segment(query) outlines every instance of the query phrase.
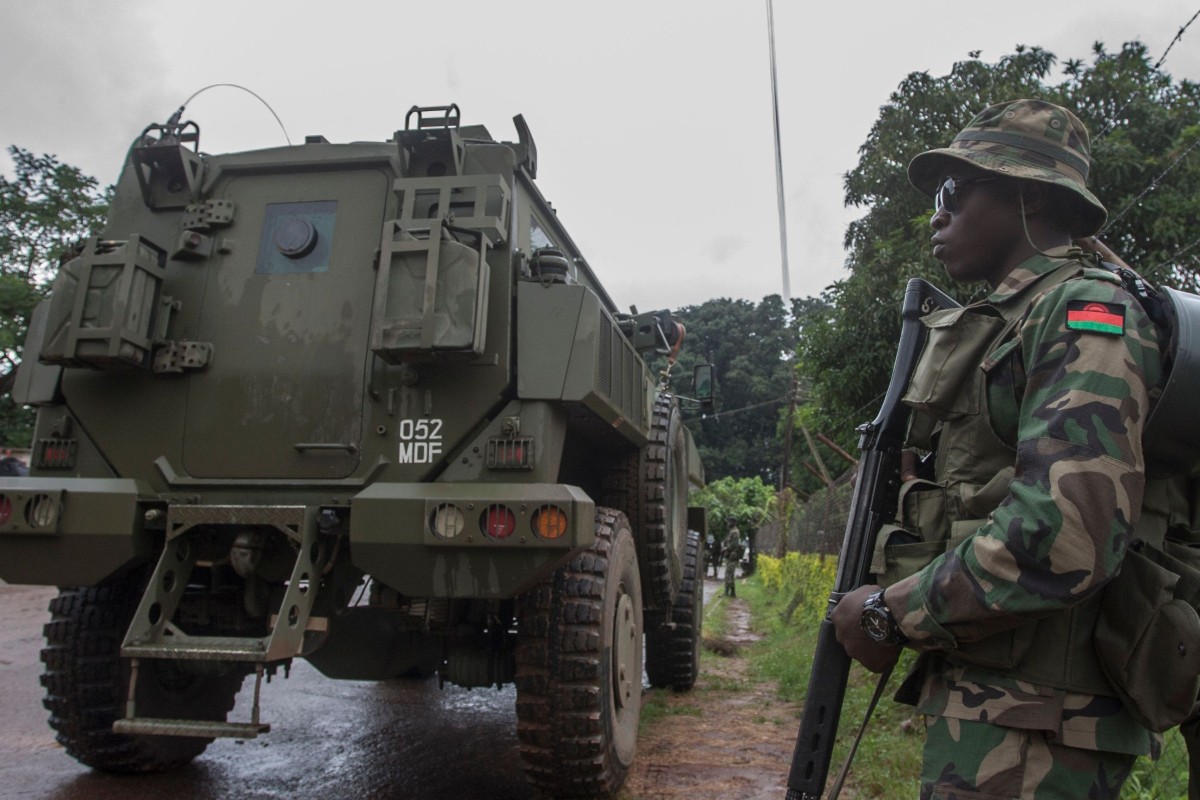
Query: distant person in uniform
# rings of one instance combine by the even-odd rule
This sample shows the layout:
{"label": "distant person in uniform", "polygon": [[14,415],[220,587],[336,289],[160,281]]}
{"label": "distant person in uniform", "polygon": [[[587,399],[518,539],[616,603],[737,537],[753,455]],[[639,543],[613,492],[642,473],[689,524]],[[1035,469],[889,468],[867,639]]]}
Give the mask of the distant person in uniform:
{"label": "distant person in uniform", "polygon": [[725,569],[724,582],[724,595],[736,598],[736,591],[735,580],[737,568],[741,560],[743,552],[743,546],[740,532],[736,525],[732,525],[727,531],[723,551],[723,557]]}
{"label": "distant person in uniform", "polygon": [[719,568],[721,560],[721,542],[710,532],[706,538],[707,563],[711,568],[713,578],[717,578],[719,573]]}

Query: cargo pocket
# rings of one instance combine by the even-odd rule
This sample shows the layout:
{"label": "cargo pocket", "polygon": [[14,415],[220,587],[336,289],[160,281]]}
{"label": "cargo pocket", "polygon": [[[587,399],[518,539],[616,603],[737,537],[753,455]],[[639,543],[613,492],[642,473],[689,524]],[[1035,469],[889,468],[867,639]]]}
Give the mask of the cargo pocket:
{"label": "cargo pocket", "polygon": [[945,552],[945,541],[922,541],[915,535],[904,529],[894,525],[886,525],[881,529],[878,539],[872,568],[875,572],[876,582],[883,587],[887,587],[919,571],[930,563],[939,555]]}
{"label": "cargo pocket", "polygon": [[928,480],[916,479],[907,482],[901,487],[898,506],[900,525],[886,525],[882,527],[876,541],[872,566],[878,584],[887,587],[919,571],[945,550],[949,529],[946,511],[946,491],[941,485]]}
{"label": "cargo pocket", "polygon": [[977,392],[966,390],[974,380],[989,347],[1006,323],[1003,318],[968,312],[968,308],[955,308],[934,312],[921,319],[928,331],[928,338],[903,400],[908,405],[940,420],[948,420],[979,413],[981,400]]}
{"label": "cargo pocket", "polygon": [[1200,574],[1185,563],[1139,540],[1129,547],[1119,573],[1105,589],[1094,640],[1101,667],[1129,711],[1145,726],[1156,732],[1164,731],[1191,717],[1200,696],[1200,616],[1195,608],[1200,600]]}

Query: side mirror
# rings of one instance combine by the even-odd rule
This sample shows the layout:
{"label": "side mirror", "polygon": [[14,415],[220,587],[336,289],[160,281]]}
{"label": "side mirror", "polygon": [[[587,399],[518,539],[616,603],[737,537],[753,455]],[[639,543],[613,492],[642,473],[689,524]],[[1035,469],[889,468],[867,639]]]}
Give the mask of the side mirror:
{"label": "side mirror", "polygon": [[714,400],[713,392],[714,368],[711,364],[701,364],[694,367],[693,376],[693,396],[707,409],[712,407]]}

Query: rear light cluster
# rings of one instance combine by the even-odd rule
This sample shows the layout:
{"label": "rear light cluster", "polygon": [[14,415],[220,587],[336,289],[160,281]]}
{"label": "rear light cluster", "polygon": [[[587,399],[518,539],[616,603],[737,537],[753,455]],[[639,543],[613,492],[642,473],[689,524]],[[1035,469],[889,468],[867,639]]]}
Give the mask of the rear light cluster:
{"label": "rear light cluster", "polygon": [[35,442],[33,460],[36,467],[43,469],[73,469],[76,463],[78,444],[77,440],[71,439],[40,439]]}
{"label": "rear light cluster", "polygon": [[34,530],[39,531],[54,530],[59,516],[58,500],[50,495],[43,493],[28,494],[22,493],[0,493],[0,527],[8,526],[20,530]]}
{"label": "rear light cluster", "polygon": [[[568,517],[564,510],[553,504],[540,505],[529,515],[524,505],[517,511],[504,503],[493,503],[478,510],[477,504],[469,503],[461,505],[447,502],[439,504],[431,513],[428,523],[431,532],[440,539],[452,540],[461,536],[471,541],[476,530],[487,540],[500,541],[508,540],[516,534],[517,541],[524,542],[526,534],[533,534],[537,539],[553,541],[565,536],[568,529]],[[474,530],[470,530],[469,520],[474,523]]]}
{"label": "rear light cluster", "polygon": [[487,440],[486,464],[489,469],[503,470],[510,469],[532,469],[534,464],[534,441],[532,437],[514,438],[496,438]]}

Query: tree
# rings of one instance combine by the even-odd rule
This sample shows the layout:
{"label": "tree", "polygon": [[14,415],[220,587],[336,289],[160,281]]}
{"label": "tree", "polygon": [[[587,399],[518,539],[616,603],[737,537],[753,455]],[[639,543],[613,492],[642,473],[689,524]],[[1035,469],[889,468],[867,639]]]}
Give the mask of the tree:
{"label": "tree", "polygon": [[992,103],[1020,97],[1042,98],[1074,109],[1091,130],[1093,166],[1088,183],[1109,208],[1111,218],[1101,237],[1152,281],[1195,291],[1200,285],[1200,199],[1193,190],[1200,180],[1200,155],[1191,153],[1200,141],[1200,87],[1189,81],[1176,82],[1149,62],[1144,45],[1132,41],[1113,54],[1097,43],[1086,66],[1081,60],[1067,61],[1059,83],[1047,82],[1057,58],[1045,50],[1020,46],[993,64],[983,63],[975,52],[939,79],[922,72],[909,74],[889,99],[861,148],[858,165],[845,176],[845,202],[869,210],[849,227],[845,240],[850,277],[836,283],[823,297],[829,306],[810,320],[798,349],[799,370],[811,387],[814,402],[807,412],[816,428],[833,431],[845,447],[854,443],[853,427],[873,417],[889,376],[899,329],[899,310],[904,285],[909,277],[925,277],[964,301],[981,295],[982,286],[951,286],[929,249],[931,202],[908,184],[905,167],[918,152],[945,145],[977,111]]}
{"label": "tree", "polygon": [[727,476],[710,482],[693,496],[692,501],[706,507],[710,521],[710,528],[722,538],[732,524],[740,529],[753,530],[765,519],[772,507],[776,492],[758,477],[736,478]]}
{"label": "tree", "polygon": [[26,444],[32,435],[32,414],[13,403],[11,392],[32,310],[48,293],[58,259],[75,242],[102,228],[112,190],[100,190],[97,181],[51,155],[38,155],[14,146],[7,150],[14,164],[15,178],[0,177],[0,444]]}
{"label": "tree", "polygon": [[699,412],[688,412],[709,479],[757,476],[770,485],[777,483],[782,455],[780,432],[792,375],[792,357],[802,321],[822,302],[814,298],[793,302],[790,314],[779,295],[769,295],[756,305],[752,301],[720,298],[677,311],[688,332],[676,371],[686,377],[696,363],[711,363],[717,372],[715,411],[698,420]]}
{"label": "tree", "polygon": [[750,568],[745,574],[753,573],[757,549],[756,542],[756,530],[768,516],[774,504],[775,492],[757,476],[739,479],[728,476],[711,482],[693,496],[692,501],[706,507],[710,523],[709,529],[719,541],[723,541],[731,528],[736,526],[747,538],[749,545]]}

